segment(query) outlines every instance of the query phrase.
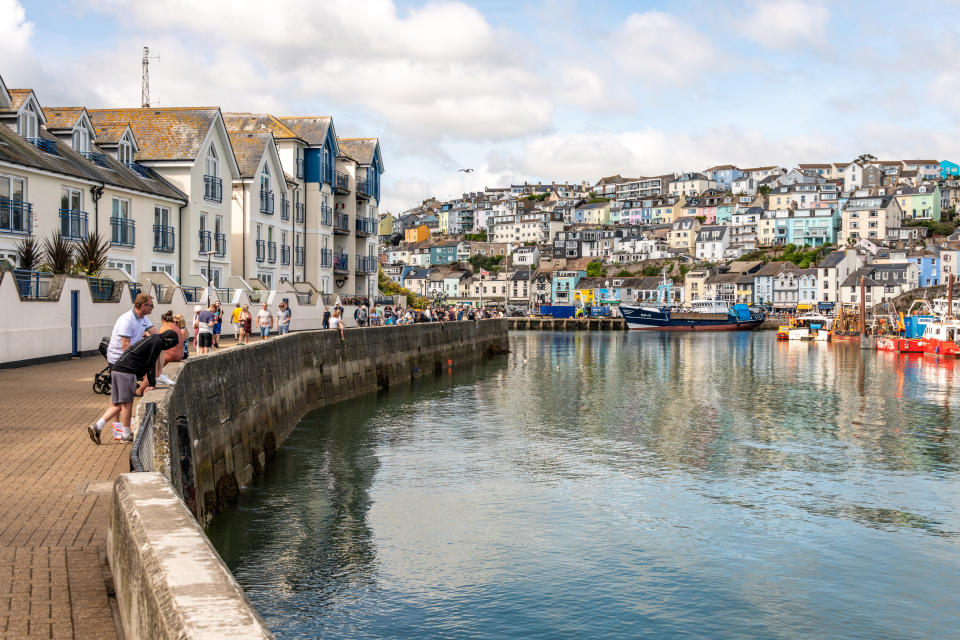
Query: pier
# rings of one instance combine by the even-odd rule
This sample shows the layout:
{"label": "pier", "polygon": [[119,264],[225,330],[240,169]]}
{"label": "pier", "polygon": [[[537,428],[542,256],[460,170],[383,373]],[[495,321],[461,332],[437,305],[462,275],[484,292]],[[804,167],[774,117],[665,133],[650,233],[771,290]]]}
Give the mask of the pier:
{"label": "pier", "polygon": [[509,330],[572,331],[576,330],[583,331],[621,331],[627,328],[623,318],[600,317],[596,318],[563,318],[541,317],[516,317],[508,319]]}

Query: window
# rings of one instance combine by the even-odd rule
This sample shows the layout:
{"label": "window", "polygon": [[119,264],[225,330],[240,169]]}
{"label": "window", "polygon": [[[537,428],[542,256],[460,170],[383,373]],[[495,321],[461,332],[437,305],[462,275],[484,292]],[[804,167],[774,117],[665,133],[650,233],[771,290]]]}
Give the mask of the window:
{"label": "window", "polygon": [[122,270],[129,275],[132,276],[134,272],[134,261],[116,260],[108,260],[107,266],[109,268]]}
{"label": "window", "polygon": [[219,160],[215,147],[212,143],[206,151],[204,168],[205,168],[204,174],[208,176],[219,177]]}
{"label": "window", "polygon": [[113,198],[112,203],[112,213],[114,218],[126,220],[130,218],[129,211],[130,201],[122,198]]}
{"label": "window", "polygon": [[73,188],[65,187],[61,189],[61,209],[67,210],[78,211],[82,211],[82,191]]}
{"label": "window", "polygon": [[171,226],[170,221],[170,209],[167,207],[159,206],[155,206],[155,220],[154,224],[157,225],[167,227]]}
{"label": "window", "polygon": [[27,102],[18,116],[18,131],[19,135],[25,138],[35,138],[39,137],[38,122],[38,118],[31,103]]}
{"label": "window", "polygon": [[120,141],[118,145],[118,153],[117,158],[119,162],[126,164],[133,162],[133,149],[131,144],[125,135]]}
{"label": "window", "polygon": [[88,129],[81,125],[74,129],[72,137],[72,146],[75,151],[80,152],[90,152],[90,138]]}
{"label": "window", "polygon": [[166,273],[172,277],[174,276],[174,265],[169,263],[151,263],[151,272],[162,272]]}
{"label": "window", "polygon": [[271,189],[271,178],[269,168],[265,163],[261,172],[260,185],[260,189],[262,193],[268,193]]}
{"label": "window", "polygon": [[208,278],[206,263],[201,263],[200,270],[202,276],[210,281],[213,287],[217,288],[221,287],[221,280],[222,268],[212,266],[210,270],[210,275]]}

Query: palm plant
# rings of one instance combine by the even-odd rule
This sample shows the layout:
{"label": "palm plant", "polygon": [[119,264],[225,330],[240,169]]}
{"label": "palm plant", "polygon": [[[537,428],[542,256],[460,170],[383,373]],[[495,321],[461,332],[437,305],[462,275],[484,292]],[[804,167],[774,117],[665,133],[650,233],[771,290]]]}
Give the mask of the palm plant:
{"label": "palm plant", "polygon": [[75,244],[63,236],[59,231],[55,231],[50,237],[44,239],[43,243],[44,265],[51,272],[55,274],[63,274],[72,273],[74,266]]}
{"label": "palm plant", "polygon": [[77,243],[75,259],[76,263],[76,270],[80,273],[90,277],[99,277],[100,272],[104,269],[107,263],[107,256],[109,248],[109,242],[97,233],[92,233],[87,236],[87,238]]}
{"label": "palm plant", "polygon": [[15,245],[16,258],[17,268],[19,269],[35,271],[42,262],[41,248],[33,237],[25,237]]}

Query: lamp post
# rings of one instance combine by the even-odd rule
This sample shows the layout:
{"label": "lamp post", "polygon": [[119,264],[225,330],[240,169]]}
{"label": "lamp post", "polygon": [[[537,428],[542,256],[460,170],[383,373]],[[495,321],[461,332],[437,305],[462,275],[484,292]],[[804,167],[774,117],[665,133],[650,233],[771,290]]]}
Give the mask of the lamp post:
{"label": "lamp post", "polygon": [[207,259],[207,263],[206,278],[208,283],[207,290],[208,295],[207,300],[207,304],[209,305],[212,299],[212,294],[211,287],[212,289],[213,280],[211,270],[211,258],[214,252],[212,246],[211,249],[205,252],[201,252],[201,255],[206,255]]}

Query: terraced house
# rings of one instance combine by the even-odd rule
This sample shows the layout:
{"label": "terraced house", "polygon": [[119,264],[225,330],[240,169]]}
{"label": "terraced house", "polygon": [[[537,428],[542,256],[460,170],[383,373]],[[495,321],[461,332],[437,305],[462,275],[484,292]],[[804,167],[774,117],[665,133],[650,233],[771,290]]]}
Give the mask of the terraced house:
{"label": "terraced house", "polygon": [[92,232],[110,240],[109,264],[133,277],[143,271],[180,272],[176,248],[179,238],[178,213],[189,201],[186,193],[154,170],[133,160],[140,143],[126,126],[119,135],[97,130],[92,123],[90,113],[82,107],[43,107],[31,89],[7,89],[0,77],[0,177],[0,258],[15,263],[15,245],[24,237],[45,238],[57,230],[70,240],[83,240]]}

